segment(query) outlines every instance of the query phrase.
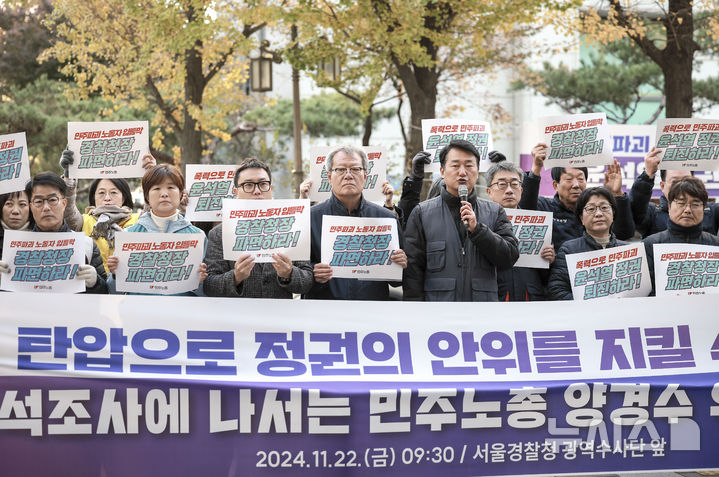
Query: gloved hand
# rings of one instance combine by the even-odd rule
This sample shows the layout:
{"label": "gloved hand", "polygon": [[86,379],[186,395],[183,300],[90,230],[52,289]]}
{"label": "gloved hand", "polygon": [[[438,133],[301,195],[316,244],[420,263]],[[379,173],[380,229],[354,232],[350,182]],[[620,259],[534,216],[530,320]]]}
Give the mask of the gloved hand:
{"label": "gloved hand", "polygon": [[506,160],[506,156],[500,152],[495,150],[488,152],[488,158],[491,163],[496,163],[501,162]]}
{"label": "gloved hand", "polygon": [[76,274],[76,277],[85,281],[86,288],[92,288],[96,284],[97,278],[97,272],[95,268],[91,265],[86,264],[80,266]]}
{"label": "gloved hand", "polygon": [[69,165],[74,164],[74,154],[70,149],[65,149],[62,154],[59,163],[60,167],[63,169],[65,177],[69,177]]}
{"label": "gloved hand", "polygon": [[0,261],[0,273],[5,273],[9,274],[11,273],[11,269],[8,263],[3,261]]}
{"label": "gloved hand", "polygon": [[412,168],[410,176],[413,180],[422,180],[424,177],[424,173],[425,165],[432,163],[432,158],[430,153],[425,151],[421,151],[414,156],[412,160]]}

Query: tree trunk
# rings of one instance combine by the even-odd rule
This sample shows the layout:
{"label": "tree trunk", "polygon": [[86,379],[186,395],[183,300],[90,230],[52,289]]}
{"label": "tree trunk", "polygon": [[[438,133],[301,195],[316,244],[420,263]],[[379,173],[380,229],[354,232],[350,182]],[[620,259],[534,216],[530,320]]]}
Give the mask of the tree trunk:
{"label": "tree trunk", "polygon": [[699,49],[693,38],[694,28],[693,23],[692,0],[669,0],[669,13],[665,23],[667,34],[667,43],[662,52],[662,69],[664,76],[664,91],[666,99],[666,118],[691,118],[693,110],[692,70],[693,64],[693,53]]}
{"label": "tree trunk", "polygon": [[437,85],[439,76],[433,69],[413,67],[408,65],[396,65],[410,103],[411,115],[408,147],[406,151],[406,171],[411,170],[411,161],[413,156],[423,149],[421,125],[422,119],[435,119],[435,110],[437,98]]}
{"label": "tree trunk", "polygon": [[365,117],[364,122],[364,132],[362,140],[362,146],[369,146],[369,143],[372,132],[373,124],[372,109],[371,105]]}
{"label": "tree trunk", "polygon": [[198,108],[202,107],[204,84],[204,77],[202,67],[202,58],[198,48],[202,45],[197,45],[196,48],[189,49],[185,53],[185,64],[186,68],[185,85],[185,106],[183,114],[183,126],[180,143],[182,160],[185,164],[189,164],[200,163],[202,155],[202,134],[201,127],[197,120],[190,115],[189,106]]}
{"label": "tree trunk", "polygon": [[692,60],[690,56],[689,58],[677,58],[673,61],[668,61],[663,71],[664,75],[664,92],[666,100],[666,118],[691,118],[693,110],[692,69]]}

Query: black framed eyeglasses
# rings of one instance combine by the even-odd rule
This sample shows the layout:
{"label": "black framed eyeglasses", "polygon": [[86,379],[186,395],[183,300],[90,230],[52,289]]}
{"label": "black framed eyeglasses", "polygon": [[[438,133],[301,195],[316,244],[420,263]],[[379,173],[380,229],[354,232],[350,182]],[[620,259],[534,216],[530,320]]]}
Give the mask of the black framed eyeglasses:
{"label": "black framed eyeglasses", "polygon": [[270,190],[271,186],[271,181],[261,181],[259,182],[244,182],[238,185],[245,193],[253,193],[256,187],[262,192],[266,192]]}
{"label": "black framed eyeglasses", "polygon": [[39,209],[43,207],[46,201],[51,208],[56,207],[59,203],[62,197],[55,195],[51,195],[45,198],[39,197],[33,198],[31,201],[31,205],[36,208]]}

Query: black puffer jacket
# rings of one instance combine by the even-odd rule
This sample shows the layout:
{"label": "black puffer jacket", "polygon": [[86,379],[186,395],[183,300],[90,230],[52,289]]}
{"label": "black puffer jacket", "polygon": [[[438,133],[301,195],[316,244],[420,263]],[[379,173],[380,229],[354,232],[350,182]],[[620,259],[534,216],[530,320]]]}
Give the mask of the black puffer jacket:
{"label": "black puffer jacket", "polygon": [[652,235],[646,238],[643,242],[645,246],[652,285],[652,291],[651,295],[654,295],[654,287],[655,283],[654,270],[654,245],[667,243],[686,244],[693,244],[719,246],[719,237],[704,231],[701,223],[691,227],[681,226],[668,219],[667,229],[661,232]]}
{"label": "black puffer jacket", "polygon": [[[574,211],[563,204],[556,193],[554,197],[538,197],[541,178],[528,171],[524,177],[522,186],[523,190],[521,199],[518,206],[523,209],[553,212],[553,220],[552,243],[557,251],[565,241],[582,237],[584,229]],[[630,209],[628,195],[624,195],[616,198],[617,208],[612,229],[618,239],[627,240],[634,236],[635,228]]]}
{"label": "black puffer jacket", "polygon": [[[650,179],[644,171],[634,182],[630,191],[629,197],[633,218],[637,228],[643,239],[667,229],[669,221],[667,198],[663,195],[659,198],[659,205],[650,203],[654,183],[654,179]],[[719,228],[719,203],[708,203],[704,210],[704,216],[701,228],[706,232],[716,235]]]}
{"label": "black puffer jacket", "polygon": [[[561,247],[551,268],[549,282],[547,291],[550,300],[573,300],[572,289],[566,259],[566,255],[574,254],[602,249],[601,245],[585,231],[582,237],[565,242]],[[617,240],[615,235],[612,233],[608,244],[606,248],[611,248],[629,244],[627,242]]]}

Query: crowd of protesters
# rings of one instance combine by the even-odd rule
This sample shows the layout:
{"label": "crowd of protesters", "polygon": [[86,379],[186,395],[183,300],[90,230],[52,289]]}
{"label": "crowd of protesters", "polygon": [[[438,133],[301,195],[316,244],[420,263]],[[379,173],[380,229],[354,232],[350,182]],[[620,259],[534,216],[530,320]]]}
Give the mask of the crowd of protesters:
{"label": "crowd of protesters", "polygon": [[[362,149],[344,145],[332,151],[326,159],[327,177],[331,187],[331,198],[311,207],[311,252],[309,261],[292,261],[282,253],[273,254],[273,263],[255,263],[250,253],[232,261],[223,259],[221,222],[208,232],[203,262],[198,271],[201,286],[187,295],[234,297],[291,298],[295,295],[313,299],[385,300],[390,298],[390,287],[400,287],[405,300],[446,301],[512,301],[565,300],[573,298],[566,255],[626,245],[639,232],[645,245],[652,284],[654,280],[653,245],[664,243],[718,245],[719,211],[709,202],[705,185],[688,171],[660,170],[660,150],[653,148],[645,158],[645,171],[635,180],[628,194],[622,191],[622,170],[617,162],[606,167],[603,186],[587,188],[587,168],[552,168],[553,197],[538,196],[547,146],[541,143],[532,148],[533,165],[526,173],[496,151],[489,153],[492,164],[486,174],[488,200],[478,197],[480,153],[470,142],[455,139],[439,152],[441,178],[434,182],[426,200],[420,201],[425,165],[430,163],[430,155],[422,151],[415,156],[398,204],[393,203],[393,190],[387,181],[383,186],[384,206],[367,201],[362,192],[367,178],[368,160]],[[1,195],[0,253],[5,230],[41,232],[83,232],[88,238],[87,263],[79,268],[75,278],[85,281],[87,293],[117,293],[114,276],[120,259],[114,254],[115,235],[121,231],[167,233],[204,233],[183,216],[187,195],[183,174],[174,166],[157,163],[151,155],[144,156],[142,185],[145,207],[136,212],[128,182],[123,179],[95,179],[89,186],[89,206],[83,215],[76,206],[77,181],[67,178],[67,168],[73,161],[73,153],[65,150],[60,161],[64,177],[48,171],[35,175],[23,190]],[[402,282],[335,278],[331,265],[321,262],[322,218],[326,216],[389,218],[397,220],[400,246],[391,252],[391,260],[403,268]],[[518,242],[504,208],[545,211],[553,213],[552,245],[541,248],[540,256],[550,264],[549,269],[514,267],[519,256]],[[239,164],[233,177],[237,199],[272,199],[272,173],[268,166],[257,159],[248,159]],[[651,192],[658,171],[662,195],[657,206],[650,202]],[[10,274],[13,266],[0,260],[0,273]],[[306,199],[311,183],[305,180],[299,194]]]}

